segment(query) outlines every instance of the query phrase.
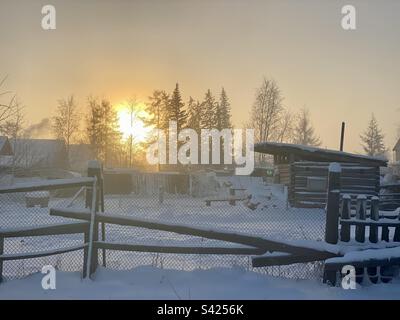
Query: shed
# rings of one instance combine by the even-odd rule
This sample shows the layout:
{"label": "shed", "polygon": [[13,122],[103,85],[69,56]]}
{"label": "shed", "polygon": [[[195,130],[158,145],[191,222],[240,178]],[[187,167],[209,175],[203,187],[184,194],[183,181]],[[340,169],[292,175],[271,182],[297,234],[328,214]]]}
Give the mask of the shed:
{"label": "shed", "polygon": [[387,166],[387,160],[380,158],[361,155],[338,151],[314,147],[291,144],[268,142],[255,144],[254,151],[257,152],[273,155],[278,181],[288,187],[288,199],[291,205],[295,207],[324,207],[326,203],[327,181],[329,164],[332,162],[340,163],[342,167],[341,182],[341,193],[350,194],[353,198],[360,194],[372,196],[379,194],[380,180],[380,166]]}

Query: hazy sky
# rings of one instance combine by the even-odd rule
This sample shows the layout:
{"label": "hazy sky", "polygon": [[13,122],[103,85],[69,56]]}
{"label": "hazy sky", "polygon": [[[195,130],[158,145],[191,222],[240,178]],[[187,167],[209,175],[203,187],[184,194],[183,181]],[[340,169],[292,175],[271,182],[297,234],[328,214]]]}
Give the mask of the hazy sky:
{"label": "hazy sky", "polygon": [[[390,148],[395,143],[396,123],[400,122],[400,0],[346,0],[259,0],[154,0],[120,1],[90,0],[39,1],[33,0],[0,0],[0,77],[8,74],[7,89],[16,91],[27,108],[28,122],[33,123],[51,115],[58,99],[73,93],[83,107],[89,94],[110,98],[113,103],[119,103],[134,95],[144,100],[155,89],[173,90],[175,82],[179,82],[185,99],[190,95],[201,100],[207,88],[218,94],[223,85],[231,99],[234,123],[239,126],[247,119],[256,88],[264,76],[275,79],[283,92],[285,105],[294,111],[304,106],[309,108],[317,131],[323,141],[323,147],[337,149],[341,121],[346,121],[347,126],[345,150],[351,152],[361,152],[359,135],[364,129],[373,111],[386,135],[386,142]],[[341,6],[351,4],[357,8],[357,31],[346,31],[341,28]],[[45,31],[41,28],[41,7],[52,3],[57,11],[57,30]]]}

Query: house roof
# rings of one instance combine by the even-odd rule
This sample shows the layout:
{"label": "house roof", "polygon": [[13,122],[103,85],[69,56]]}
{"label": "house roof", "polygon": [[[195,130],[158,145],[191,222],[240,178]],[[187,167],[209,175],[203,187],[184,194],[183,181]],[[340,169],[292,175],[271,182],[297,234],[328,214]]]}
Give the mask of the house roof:
{"label": "house roof", "polygon": [[13,155],[13,151],[10,143],[8,137],[4,136],[0,136],[0,156],[11,156]]}
{"label": "house roof", "polygon": [[399,138],[392,151],[395,151],[400,150],[400,138]]}
{"label": "house roof", "polygon": [[63,140],[51,139],[17,139],[11,143],[15,154],[17,165],[28,167],[39,166],[54,167],[63,168],[67,166],[68,162],[68,158],[66,152],[66,147]]}
{"label": "house roof", "polygon": [[311,161],[334,162],[351,162],[374,165],[377,166],[387,166],[387,160],[380,157],[374,157],[363,155],[355,154],[339,151],[308,146],[292,144],[270,142],[256,143],[253,150],[256,152],[274,155],[287,155],[292,154],[303,160]]}

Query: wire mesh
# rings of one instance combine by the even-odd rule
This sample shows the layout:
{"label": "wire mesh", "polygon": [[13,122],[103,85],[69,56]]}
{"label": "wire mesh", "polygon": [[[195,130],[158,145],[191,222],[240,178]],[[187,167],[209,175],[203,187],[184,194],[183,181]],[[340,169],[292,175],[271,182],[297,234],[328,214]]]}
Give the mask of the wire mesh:
{"label": "wire mesh", "polygon": [[[145,192],[126,194],[105,194],[105,212],[116,213],[170,224],[185,225],[202,228],[286,240],[306,239],[320,241],[324,238],[325,212],[321,209],[290,208],[285,195],[284,186],[264,182],[260,177],[214,177],[213,182],[202,187],[203,191],[195,194],[164,192],[160,197],[160,190],[156,186]],[[322,272],[321,262],[297,264],[288,266],[257,268],[252,268],[250,256],[195,254],[174,254],[129,252],[106,250],[107,267],[115,269],[128,269],[138,266],[145,265],[182,270],[205,269],[219,267],[238,267],[272,275],[300,279],[319,278]],[[226,247],[240,245],[197,237],[140,228],[112,225],[106,225],[106,241],[111,242],[150,245],[207,247],[213,246]],[[236,188],[235,197],[239,199],[234,205],[228,201],[232,186]],[[212,201],[208,207],[206,200],[218,199],[223,201]]]}
{"label": "wire mesh", "polygon": [[[105,213],[114,213],[171,224],[186,225],[201,228],[288,240],[304,239],[315,240],[322,240],[324,236],[325,212],[321,209],[310,209],[292,208],[288,205],[283,186],[267,183],[260,178],[246,177],[215,177],[203,183],[194,182],[190,192],[181,188],[178,192],[163,192],[156,186],[140,192],[125,194],[105,194]],[[322,264],[318,262],[275,267],[253,268],[250,255],[170,254],[106,250],[105,260],[107,268],[121,270],[147,265],[162,268],[188,270],[227,267],[238,267],[271,275],[300,279],[321,277]],[[70,219],[49,215],[49,207],[67,207],[77,189],[71,190],[53,190],[48,194],[48,203],[43,204],[38,200],[45,198],[47,192],[0,194],[0,228],[27,227],[72,221]],[[105,224],[105,238],[107,242],[149,245],[208,247],[237,247],[241,245],[198,237],[142,228]],[[19,278],[41,270],[42,266],[49,264],[63,271],[83,271],[83,249],[79,251],[45,257],[4,262],[3,275],[5,279]],[[4,254],[10,254],[51,250],[84,243],[82,234],[14,238],[6,238],[4,242]],[[84,199],[83,194],[72,203],[73,208],[84,208]],[[236,187],[234,205],[228,201],[232,187]],[[99,265],[103,263],[103,250],[99,250]],[[208,206],[206,200],[218,199],[223,201],[212,201]],[[98,239],[102,239],[101,228]]]}
{"label": "wire mesh", "polygon": [[[71,219],[49,215],[49,207],[65,207],[70,204],[71,197],[78,190],[76,188],[69,189],[46,191],[25,192],[0,194],[0,229],[11,229],[24,227],[28,228],[40,226],[45,226],[67,222],[71,222]],[[20,278],[36,272],[40,272],[45,265],[51,265],[59,270],[68,271],[81,271],[83,264],[83,250],[42,257],[16,260],[8,260],[3,262],[3,279],[6,280]],[[3,254],[8,255],[18,254],[37,253],[43,251],[49,251],[83,244],[84,239],[82,233],[74,234],[22,237],[8,237],[4,239],[4,250]],[[83,196],[76,198],[73,204],[74,207],[84,207],[84,201]]]}

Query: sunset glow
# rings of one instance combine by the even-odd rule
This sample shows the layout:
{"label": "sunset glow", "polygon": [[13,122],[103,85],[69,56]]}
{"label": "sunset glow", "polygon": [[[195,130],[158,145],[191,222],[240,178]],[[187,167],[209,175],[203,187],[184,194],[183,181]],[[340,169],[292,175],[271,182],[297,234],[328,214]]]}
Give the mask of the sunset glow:
{"label": "sunset glow", "polygon": [[148,138],[152,128],[151,126],[146,126],[145,121],[146,120],[151,118],[151,115],[145,110],[145,106],[142,104],[136,104],[138,105],[130,106],[122,105],[119,107],[117,112],[118,114],[119,127],[122,134],[122,139],[127,140],[132,137],[133,143],[139,144],[145,142]]}

